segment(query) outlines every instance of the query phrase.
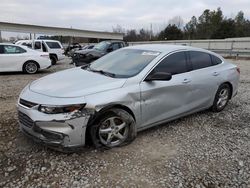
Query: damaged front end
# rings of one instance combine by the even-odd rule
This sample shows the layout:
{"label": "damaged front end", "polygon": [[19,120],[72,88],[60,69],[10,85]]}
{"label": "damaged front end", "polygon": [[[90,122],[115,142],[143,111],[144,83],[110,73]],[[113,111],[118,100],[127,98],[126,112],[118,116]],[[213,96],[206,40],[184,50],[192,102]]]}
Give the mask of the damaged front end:
{"label": "damaged front end", "polygon": [[63,151],[68,149],[77,148],[85,145],[85,137],[87,125],[90,118],[94,111],[87,109],[83,108],[75,109],[73,105],[69,106],[64,106],[65,109],[59,109],[59,107],[52,107],[45,109],[42,105],[27,101],[23,99],[19,99],[18,106],[18,116],[20,128],[26,135],[30,137],[35,141],[39,142],[44,143],[50,147],[53,147],[54,149]]}

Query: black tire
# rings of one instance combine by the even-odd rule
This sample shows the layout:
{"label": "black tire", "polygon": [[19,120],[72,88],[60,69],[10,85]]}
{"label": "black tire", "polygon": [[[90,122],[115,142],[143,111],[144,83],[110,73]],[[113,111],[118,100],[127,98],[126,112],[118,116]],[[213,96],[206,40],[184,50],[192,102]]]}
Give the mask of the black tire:
{"label": "black tire", "polygon": [[221,85],[220,86],[217,91],[215,97],[213,104],[213,106],[211,108],[212,111],[215,112],[219,112],[223,110],[227,105],[230,99],[231,94],[232,92],[230,87],[228,83],[227,85],[226,83]]}
{"label": "black tire", "polygon": [[[96,148],[102,148],[109,149],[115,147],[123,146],[127,144],[128,144],[134,140],[136,136],[136,132],[135,121],[131,114],[130,114],[126,111],[122,109],[116,108],[108,110],[99,117],[92,126],[91,124],[89,130],[92,142]],[[113,125],[111,122],[112,120],[114,123]],[[111,131],[105,131],[109,129]],[[124,127],[122,128],[120,130],[120,127]],[[108,141],[109,139],[110,137],[110,141]]]}
{"label": "black tire", "polygon": [[51,63],[52,65],[56,65],[57,61],[57,60],[56,56],[52,55],[51,57],[50,55]]}
{"label": "black tire", "polygon": [[23,66],[23,72],[30,74],[34,74],[39,70],[39,66],[37,62],[31,61],[26,62]]}

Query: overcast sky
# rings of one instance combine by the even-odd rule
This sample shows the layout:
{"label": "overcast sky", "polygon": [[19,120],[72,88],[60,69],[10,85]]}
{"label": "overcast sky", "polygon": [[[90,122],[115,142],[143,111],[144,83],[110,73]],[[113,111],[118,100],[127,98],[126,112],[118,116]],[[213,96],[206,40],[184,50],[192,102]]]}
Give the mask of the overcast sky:
{"label": "overcast sky", "polygon": [[221,6],[224,15],[228,17],[233,17],[241,10],[245,13],[245,17],[250,18],[250,0],[170,0],[1,0],[0,5],[0,21],[9,22],[32,24],[51,26],[68,27],[91,30],[110,31],[118,24],[127,29],[135,28],[136,29],[142,28],[149,29],[152,22],[154,31],[160,30],[158,29],[169,22],[167,21],[175,16],[181,16],[186,24],[193,15],[198,16],[206,9],[214,10]]}

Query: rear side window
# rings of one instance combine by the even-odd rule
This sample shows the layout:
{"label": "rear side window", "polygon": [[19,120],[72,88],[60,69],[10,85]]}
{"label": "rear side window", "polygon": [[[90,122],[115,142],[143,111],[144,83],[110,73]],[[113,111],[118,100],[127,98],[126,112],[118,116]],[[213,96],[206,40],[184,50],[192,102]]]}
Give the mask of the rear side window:
{"label": "rear side window", "polygon": [[123,43],[119,43],[119,47],[121,48],[125,46],[124,45]]}
{"label": "rear side window", "polygon": [[46,42],[46,44],[47,44],[49,48],[53,49],[57,49],[61,48],[60,44],[57,42]]}
{"label": "rear side window", "polygon": [[222,61],[220,58],[219,58],[213,55],[211,55],[212,60],[213,64],[213,65],[217,65],[223,62]]}
{"label": "rear side window", "polygon": [[7,54],[15,54],[24,53],[27,51],[22,48],[17,46],[5,45],[4,46],[4,53]]}
{"label": "rear side window", "polygon": [[170,55],[160,62],[161,63],[157,65],[154,70],[156,72],[160,72],[171,73],[173,75],[182,73],[187,72],[187,65],[186,56],[185,52],[178,52],[171,55]]}
{"label": "rear side window", "polygon": [[192,64],[193,70],[201,69],[204,68],[212,66],[212,63],[210,55],[204,52],[194,51],[189,52],[190,54],[190,59]]}
{"label": "rear side window", "polygon": [[119,44],[117,43],[113,43],[112,46],[113,50],[116,50],[120,48]]}

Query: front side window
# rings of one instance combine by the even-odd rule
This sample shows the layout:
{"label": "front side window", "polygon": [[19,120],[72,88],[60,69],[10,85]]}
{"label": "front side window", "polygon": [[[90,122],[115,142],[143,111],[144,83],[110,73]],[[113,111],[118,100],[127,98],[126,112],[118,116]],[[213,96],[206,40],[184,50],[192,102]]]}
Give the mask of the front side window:
{"label": "front side window", "polygon": [[196,51],[190,51],[190,60],[192,64],[193,70],[194,70],[200,69],[212,66],[212,63],[210,55],[208,53]]}
{"label": "front side window", "polygon": [[173,54],[172,54],[168,56],[164,59],[157,65],[153,71],[155,72],[159,72],[170,73],[173,75],[182,73],[187,72],[187,63],[186,56],[185,52],[178,52]]}
{"label": "front side window", "polygon": [[57,42],[46,42],[46,44],[47,44],[49,48],[53,49],[57,49],[61,48],[60,44]]}
{"label": "front side window", "polygon": [[35,42],[34,48],[37,49],[41,49],[41,42]]}
{"label": "front side window", "polygon": [[4,46],[2,45],[0,45],[0,54],[4,54]]}
{"label": "front side window", "polygon": [[128,78],[136,75],[140,72],[154,59],[160,54],[160,52],[154,51],[143,50],[135,49],[125,49],[117,51],[116,51],[104,56],[101,58],[93,62],[90,66],[90,70],[93,70],[107,72],[111,73],[115,75],[114,77],[121,78]]}
{"label": "front side window", "polygon": [[7,54],[13,54],[24,53],[27,51],[22,48],[17,46],[5,45],[4,46],[4,53]]}

